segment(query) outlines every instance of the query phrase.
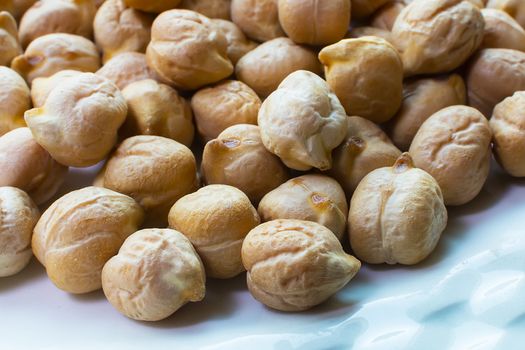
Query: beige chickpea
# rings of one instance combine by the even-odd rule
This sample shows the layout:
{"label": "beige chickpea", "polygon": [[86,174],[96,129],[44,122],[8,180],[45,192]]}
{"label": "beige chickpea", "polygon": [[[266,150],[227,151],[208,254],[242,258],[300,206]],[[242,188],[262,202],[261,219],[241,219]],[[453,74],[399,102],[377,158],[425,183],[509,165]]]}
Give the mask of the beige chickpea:
{"label": "beige chickpea", "polygon": [[172,139],[190,147],[193,141],[194,134],[193,117],[190,105],[185,99],[178,94],[176,90],[167,85],[159,83],[154,80],[148,79],[134,82],[126,86],[122,91],[122,93],[128,105],[128,113],[126,121],[123,126],[122,133],[128,136],[141,135],[154,135],[161,136]]}
{"label": "beige chickpea", "polygon": [[347,38],[359,38],[372,36],[381,38],[385,40],[394,46],[394,39],[390,31],[379,28],[368,26],[363,26],[361,27],[353,27],[347,34]]}
{"label": "beige chickpea", "polygon": [[150,43],[146,52],[148,63],[161,77],[176,87],[188,90],[194,90],[211,83],[217,82],[233,74],[233,66],[227,55],[228,43],[224,34],[206,17],[196,12],[187,10],[170,10],[159,15],[153,23]]}
{"label": "beige chickpea", "polygon": [[478,195],[486,180],[489,173],[491,154],[491,142],[492,134],[487,120],[480,112],[473,108],[465,106],[450,106],[435,113],[424,122],[417,133],[409,149],[415,165],[432,175],[440,185],[446,205],[461,205],[470,201]]}
{"label": "beige chickpea", "polygon": [[107,0],[102,5],[97,12],[93,22],[95,42],[103,52],[102,62],[106,62],[113,57],[123,52],[140,52],[144,53],[150,40],[150,30],[153,20],[153,16],[126,6],[124,0]]}
{"label": "beige chickpea", "polygon": [[170,10],[178,6],[181,2],[181,0],[124,0],[126,6],[139,10],[146,12],[155,13],[155,14],[164,12],[165,11]]}
{"label": "beige chickpea", "polygon": [[44,0],[35,2],[23,15],[20,22],[19,33],[20,41],[23,47],[27,47],[30,42],[43,35],[54,33],[66,33],[78,35],[88,38],[91,38],[93,34],[93,21],[96,11],[96,6],[92,0],[58,0],[48,1]]}
{"label": "beige chickpea", "polygon": [[297,43],[313,45],[325,45],[334,43],[344,38],[350,24],[351,10],[351,5],[350,0],[342,0],[320,1],[314,0],[278,0],[278,12],[280,24],[290,39]]}
{"label": "beige chickpea", "polygon": [[491,8],[498,9],[506,12],[514,18],[521,26],[525,28],[525,3],[521,0],[488,0],[486,7]]}
{"label": "beige chickpea", "polygon": [[483,49],[472,59],[466,75],[466,81],[468,92],[468,97],[469,105],[479,110],[488,118],[492,115],[494,107],[505,98],[512,95],[516,91],[521,91],[525,90],[525,52],[508,49]]}
{"label": "beige chickpea", "polygon": [[21,271],[29,262],[32,256],[31,244],[31,240],[33,229],[37,222],[40,215],[38,208],[27,194],[23,191],[17,188],[11,187],[0,187],[0,277],[6,277],[14,275]]}
{"label": "beige chickpea", "polygon": [[17,24],[15,20],[9,12],[3,11],[0,14],[0,66],[9,66],[13,58],[21,54],[22,50],[18,40]]}
{"label": "beige chickpea", "polygon": [[392,0],[352,0],[352,14],[354,18],[358,19],[362,19],[367,17],[371,15],[375,12],[382,6]]}
{"label": "beige chickpea", "polygon": [[205,16],[209,18],[214,18],[219,19],[230,20],[231,15],[230,17],[231,0],[182,0],[181,3],[180,8],[191,10],[200,13]]}
{"label": "beige chickpea", "polygon": [[267,150],[262,143],[259,127],[255,125],[239,124],[225,129],[217,138],[208,142],[205,147],[202,156],[201,171],[204,181],[208,184],[223,184],[233,186],[244,192],[253,203],[258,203],[263,196],[287,180],[288,176],[287,169],[278,158]]}
{"label": "beige chickpea", "polygon": [[415,135],[424,121],[433,114],[444,108],[455,105],[462,105],[466,104],[466,88],[463,79],[457,74],[445,76],[413,79],[405,82],[403,93],[404,98],[401,107],[394,118],[390,121],[387,128],[389,135],[396,146],[404,151],[408,150]]}
{"label": "beige chickpea", "polygon": [[337,97],[330,89],[325,81],[313,73],[306,71],[296,71],[288,76],[279,86],[262,104],[258,117],[258,125],[260,126],[262,142],[267,149],[279,157],[289,168],[304,171],[314,168],[322,170],[331,169],[332,163],[331,151],[343,141],[347,131],[345,127],[347,119],[344,109]]}
{"label": "beige chickpea", "polygon": [[182,232],[193,244],[202,260],[206,270],[206,276],[224,279],[231,278],[241,273],[244,269],[241,260],[241,248],[243,240],[250,230],[257,226],[260,222],[257,212],[246,195],[235,187],[224,185],[208,185],[193,193],[183,197],[174,204],[169,213],[169,227]]}
{"label": "beige chickpea", "polygon": [[345,230],[347,218],[348,208],[347,202],[344,191],[337,181],[325,175],[310,174],[301,176],[291,179],[265,195],[259,203],[258,210],[262,222],[270,221],[278,219],[295,219],[316,222],[326,227],[332,231],[339,240],[342,240]]}
{"label": "beige chickpea", "polygon": [[404,153],[393,166],[377,169],[367,175],[358,186],[351,200],[348,225],[352,250],[360,260],[373,264],[379,263],[412,265],[421,262],[434,250],[447,223],[447,212],[440,187],[434,178],[426,172],[414,167],[412,160],[408,154]]}
{"label": "beige chickpea", "polygon": [[48,77],[41,77],[34,79],[31,85],[31,99],[34,107],[39,107],[43,106],[49,94],[55,87],[59,86],[63,83],[68,79],[72,77],[77,77],[83,74],[82,72],[74,70],[62,70]]}
{"label": "beige chickpea", "polygon": [[24,112],[31,108],[31,104],[30,91],[24,79],[16,72],[9,68],[0,66],[0,81],[2,82],[0,85],[0,136],[13,129],[25,126],[24,116]]}
{"label": "beige chickpea", "polygon": [[339,241],[331,231],[323,226],[314,222],[288,219],[281,219],[264,223],[251,230],[247,236],[242,246],[242,260],[247,272],[247,285],[253,297],[267,306],[282,311],[301,311],[306,310],[324,302],[347,284],[356,275],[362,264],[354,257],[345,253]]}
{"label": "beige chickpea", "polygon": [[307,48],[296,44],[291,40],[287,38],[278,38],[266,42],[262,44],[242,57],[238,62],[236,66],[236,75],[239,80],[245,83],[253,89],[261,98],[265,98],[270,95],[289,74],[299,70],[306,70],[318,74],[322,74],[322,67],[316,56],[315,52]]}
{"label": "beige chickpea", "polygon": [[481,45],[482,48],[504,48],[525,51],[525,30],[509,15],[504,11],[493,9],[482,9],[482,13],[485,21],[485,31],[483,41]]}
{"label": "beige chickpea", "polygon": [[402,10],[395,22],[392,32],[397,48],[401,54],[406,75],[444,73],[457,68],[465,62],[476,50],[482,42],[484,31],[484,20],[479,8],[467,1],[459,0],[415,0]]}
{"label": "beige chickpea", "polygon": [[403,75],[403,67],[400,56],[394,47],[385,40],[377,37],[363,37],[356,39],[346,39],[325,48],[319,53],[319,59],[324,64],[326,80],[340,100],[348,115],[357,115],[378,123],[382,123],[392,118],[402,103]]}
{"label": "beige chickpea", "polygon": [[39,37],[30,43],[23,54],[14,58],[10,66],[21,75],[30,84],[35,78],[50,76],[59,71],[68,69],[89,72],[94,72],[98,70],[100,66],[100,59],[98,51],[94,43],[83,37],[75,35],[62,33],[54,33]]}
{"label": "beige chickpea", "polygon": [[227,49],[227,53],[228,57],[235,66],[240,59],[240,58],[250,51],[257,47],[257,43],[254,42],[248,39],[238,26],[234,23],[226,20],[220,19],[212,19],[212,23],[225,35],[228,45]]}
{"label": "beige chickpea", "polygon": [[155,71],[148,66],[145,54],[136,52],[124,52],[115,56],[106,62],[96,73],[96,74],[106,78],[113,82],[121,91],[129,84],[141,80],[152,79],[160,82],[164,82],[156,73]]}
{"label": "beige chickpea", "polygon": [[371,26],[377,28],[389,31],[391,31],[393,27],[395,21],[400,13],[407,5],[402,1],[396,1],[392,1],[385,4],[375,12],[370,20]]}
{"label": "beige chickpea", "polygon": [[525,177],[525,91],[520,91],[509,97],[504,100],[495,107],[494,112],[490,121],[490,126],[493,133],[494,153],[498,161],[505,170],[511,175],[517,177]]}
{"label": "beige chickpea", "polygon": [[28,128],[18,128],[7,133],[0,138],[0,186],[11,186],[19,188],[28,193],[37,204],[42,204],[54,196],[60,186],[63,182],[68,170],[68,168],[55,161],[48,152],[35,141],[31,132]]}
{"label": "beige chickpea", "polygon": [[278,13],[278,0],[232,0],[231,5],[231,17],[233,22],[240,27],[243,32],[250,38],[257,41],[262,42],[268,41],[276,38],[286,36],[279,22]]}
{"label": "beige chickpea", "polygon": [[138,229],[142,222],[143,216],[142,209],[132,198],[104,188],[94,187],[86,187],[67,194],[57,200],[43,213],[34,230],[32,241],[33,253],[46,269],[48,276],[57,287],[67,292],[78,294],[90,292],[101,288],[101,274],[103,266],[111,257],[115,255],[126,238]]}
{"label": "beige chickpea", "polygon": [[228,80],[217,85],[200,90],[191,98],[191,106],[195,115],[195,119],[198,132],[202,139],[206,142],[215,138],[224,130],[232,125],[241,124],[257,124],[257,118],[259,110],[261,106],[261,100],[253,90],[248,86],[240,81]]}
{"label": "beige chickpea", "polygon": [[347,136],[340,146],[333,151],[333,166],[329,173],[333,177],[338,180],[349,198],[355,190],[360,181],[369,173],[378,168],[391,166],[401,154],[401,151],[394,146],[386,134],[374,123],[366,119],[359,117],[349,117],[347,120]]}
{"label": "beige chickpea", "polygon": [[118,311],[130,318],[143,321],[157,321],[168,317],[188,302],[196,302],[202,300],[205,294],[205,275],[202,263],[191,243],[184,235],[177,231],[169,229],[144,229],[134,233],[125,240],[117,255],[111,258],[104,266],[102,273],[102,287],[107,298]]}
{"label": "beige chickpea", "polygon": [[147,222],[151,224],[165,224],[168,212],[172,205],[181,197],[196,190],[198,186],[198,181],[196,175],[196,161],[191,151],[185,146],[171,139],[158,136],[151,136],[134,136],[123,141],[118,147],[106,164],[103,183],[104,187],[128,195],[136,200],[145,210]]}
{"label": "beige chickpea", "polygon": [[62,164],[70,166],[85,167],[93,165],[104,159],[117,141],[117,131],[124,122],[127,114],[127,103],[118,88],[108,80],[92,73],[83,73],[77,76],[71,77],[50,92],[43,106],[26,111],[25,120],[32,132],[36,141],[50,153],[52,157]]}

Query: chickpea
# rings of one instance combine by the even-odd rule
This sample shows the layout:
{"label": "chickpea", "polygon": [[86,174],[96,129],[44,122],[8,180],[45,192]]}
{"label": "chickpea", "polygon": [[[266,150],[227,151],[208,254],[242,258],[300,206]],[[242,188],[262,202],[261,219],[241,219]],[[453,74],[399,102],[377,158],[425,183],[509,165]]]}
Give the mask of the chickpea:
{"label": "chickpea", "polygon": [[33,229],[37,222],[40,215],[38,208],[27,194],[22,190],[12,187],[0,187],[0,277],[5,277],[14,275],[21,271],[29,262],[32,256],[32,251],[30,246]]}
{"label": "chickpea", "polygon": [[0,66],[9,66],[13,58],[21,54],[22,50],[20,44],[18,40],[18,36],[17,25],[15,20],[9,12],[3,11],[0,14]]}
{"label": "chickpea", "polygon": [[287,180],[288,176],[287,168],[281,163],[278,157],[267,151],[262,142],[259,127],[255,125],[239,124],[225,129],[216,139],[209,141],[206,145],[202,156],[201,171],[204,181],[208,184],[223,184],[233,186],[244,192],[253,203],[258,203],[263,196]]}
{"label": "chickpea", "polygon": [[43,106],[47,98],[50,93],[55,87],[59,86],[68,79],[72,77],[77,77],[82,75],[82,72],[74,70],[62,70],[48,77],[40,77],[33,80],[31,87],[31,99],[33,103],[33,107],[39,107]]}
{"label": "chickpea", "polygon": [[230,20],[230,14],[231,0],[182,0],[180,8],[191,10],[200,13],[205,16],[209,18],[213,18],[226,20]]}
{"label": "chickpea", "polygon": [[250,51],[257,47],[256,43],[248,39],[238,26],[234,23],[226,20],[220,19],[212,19],[212,23],[225,35],[228,44],[227,53],[228,57],[235,66],[240,59],[240,58]]}
{"label": "chickpea", "polygon": [[315,74],[307,71],[296,71],[283,80],[278,89],[269,96],[263,103],[259,112],[258,123],[260,127],[262,142],[267,149],[279,157],[289,168],[304,171],[314,168],[322,170],[331,169],[332,163],[331,151],[342,142],[347,132],[345,128],[347,117],[341,104],[326,82]]}
{"label": "chickpea", "polygon": [[257,41],[262,42],[268,41],[276,38],[286,36],[279,22],[278,13],[278,0],[231,0],[231,17],[233,22],[240,27],[243,32],[250,38]]}
{"label": "chickpea", "polygon": [[118,88],[122,90],[129,84],[134,82],[148,79],[152,79],[161,82],[165,82],[156,73],[156,72],[147,65],[146,55],[138,52],[125,52],[115,56],[104,64],[96,73],[96,74],[106,78],[115,84]]}
{"label": "chickpea", "polygon": [[394,39],[391,32],[386,30],[374,27],[368,26],[361,27],[355,27],[350,30],[347,35],[348,38],[359,38],[372,36],[382,38],[388,42],[392,45],[394,45]]}
{"label": "chickpea", "polygon": [[289,74],[299,70],[306,70],[321,75],[322,69],[314,51],[296,44],[288,38],[278,38],[266,42],[262,44],[242,57],[238,62],[236,66],[236,75],[239,80],[245,83],[249,86],[263,99],[270,95]]}
{"label": "chickpea", "polygon": [[424,122],[415,136],[409,151],[412,156],[416,166],[427,172],[435,178],[442,190],[445,205],[461,205],[470,201],[478,195],[486,180],[489,173],[491,154],[491,142],[492,134],[487,120],[480,112],[473,108],[465,106],[450,106],[435,113]]}
{"label": "chickpea", "polygon": [[207,276],[220,279],[232,278],[244,270],[241,260],[241,248],[243,240],[250,230],[257,226],[260,222],[259,216],[246,195],[236,188],[225,185],[208,185],[193,193],[183,197],[174,204],[169,213],[169,227],[180,231],[192,242],[204,263]]}
{"label": "chickpea", "polygon": [[0,136],[13,129],[25,126],[25,122],[23,117],[26,110],[31,108],[30,90],[23,78],[10,68],[0,66],[0,81],[2,82],[0,85]]}
{"label": "chickpea", "polygon": [[434,178],[423,170],[414,167],[412,160],[408,154],[404,152],[393,166],[377,169],[368,174],[358,186],[351,200],[348,225],[352,250],[360,260],[373,264],[379,263],[412,265],[421,262],[434,250],[447,223],[447,211],[444,204],[440,187]]}
{"label": "chickpea", "polygon": [[492,9],[482,9],[482,13],[485,21],[485,32],[481,48],[504,48],[525,51],[525,30],[509,15],[504,11]]}
{"label": "chickpea", "polygon": [[[20,20],[20,19],[23,15],[36,1],[37,0],[12,0],[13,5],[12,12],[11,12],[15,18],[15,19]],[[7,0],[8,2],[11,0]]]}
{"label": "chickpea", "polygon": [[328,83],[338,97],[345,108],[347,114],[360,116],[380,124],[392,118],[402,103],[403,75],[403,68],[400,56],[394,47],[385,40],[377,37],[363,37],[358,39],[346,39],[325,48],[319,53],[319,59],[325,66],[325,75]]}
{"label": "chickpea", "polygon": [[164,12],[165,11],[170,10],[176,7],[180,4],[181,0],[124,0],[126,6],[139,10],[146,12],[155,13],[155,14]]}
{"label": "chickpea", "polygon": [[389,31],[391,31],[396,20],[400,13],[407,5],[402,1],[393,1],[385,4],[376,11],[373,15],[370,21],[371,26],[377,28]]}
{"label": "chickpea", "polygon": [[362,19],[367,17],[371,15],[375,12],[382,6],[389,2],[391,0],[352,0],[352,13],[354,18],[358,19]]}
{"label": "chickpea", "polygon": [[102,273],[102,285],[105,295],[113,306],[120,312],[130,318],[143,321],[157,321],[168,317],[189,301],[196,302],[204,299],[205,289],[205,275],[202,263],[191,243],[184,235],[177,231],[168,229],[144,229],[134,233],[125,240],[117,255],[111,258],[104,266]]}
{"label": "chickpea", "polygon": [[283,219],[266,222],[260,225],[249,232],[242,246],[242,260],[247,272],[247,282],[248,288],[254,298],[269,307],[283,311],[303,311],[322,303],[346,285],[356,274],[362,264],[352,256],[345,253],[339,241],[331,231],[323,226],[314,222],[298,220]]}
{"label": "chickpea", "polygon": [[491,8],[498,9],[506,12],[510,15],[525,29],[525,3],[520,0],[488,0],[486,7]]}

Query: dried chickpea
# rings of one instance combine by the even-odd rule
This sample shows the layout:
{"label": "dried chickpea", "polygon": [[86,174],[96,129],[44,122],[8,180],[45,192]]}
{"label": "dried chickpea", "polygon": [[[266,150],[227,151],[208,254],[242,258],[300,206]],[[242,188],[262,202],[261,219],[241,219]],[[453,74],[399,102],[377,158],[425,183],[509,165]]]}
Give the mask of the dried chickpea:
{"label": "dried chickpea", "polygon": [[374,13],[370,21],[371,26],[377,28],[389,31],[391,31],[393,27],[395,21],[400,13],[407,5],[402,1],[393,1],[385,4]]}
{"label": "dried chickpea", "polygon": [[194,191],[198,188],[198,181],[196,175],[196,161],[191,151],[185,146],[171,139],[158,136],[151,136],[136,136],[128,138],[121,143],[106,164],[103,183],[104,187],[128,195],[136,200],[144,209],[148,223],[157,223],[165,224],[169,210],[176,201],[183,196]]}
{"label": "dried chickpea", "polygon": [[123,0],[107,0],[102,5],[97,12],[93,22],[95,42],[103,52],[102,62],[106,62],[113,57],[123,52],[139,52],[144,53],[150,40],[150,29],[154,18],[150,15],[126,6]]}
{"label": "dried chickpea", "polygon": [[348,228],[352,250],[359,259],[368,263],[375,264],[382,263],[412,265],[422,261],[434,250],[447,223],[447,213],[440,187],[434,178],[423,170],[414,167],[412,160],[408,154],[404,152],[393,166],[377,169],[367,175],[359,184],[351,200],[349,215]]}
{"label": "dried chickpea", "polygon": [[196,302],[202,300],[205,294],[205,275],[202,263],[191,243],[184,235],[177,231],[169,229],[144,229],[134,233],[125,240],[117,255],[111,258],[104,266],[102,273],[102,287],[107,298],[118,311],[130,318],[143,321],[157,321],[168,317],[189,301]]}
{"label": "dried chickpea", "polygon": [[182,0],[181,3],[180,8],[191,10],[200,13],[205,16],[209,18],[215,18],[219,19],[230,20],[230,14],[231,0]]}
{"label": "dried chickpea", "polygon": [[442,73],[450,71],[459,67],[473,54],[482,42],[484,31],[484,20],[479,8],[467,1],[459,0],[413,0],[398,16],[392,29],[392,33],[397,47],[401,54],[406,75]]}
{"label": "dried chickpea", "polygon": [[233,186],[244,192],[253,203],[258,203],[263,196],[287,180],[288,176],[288,171],[278,158],[267,150],[262,143],[259,127],[255,125],[239,124],[226,129],[215,139],[208,142],[205,147],[202,156],[201,171],[204,181],[208,184],[223,184]]}
{"label": "dried chickpea", "polygon": [[521,0],[488,0],[486,7],[491,8],[498,9],[506,12],[514,18],[521,26],[525,28],[525,3]]}
{"label": "dried chickpea", "polygon": [[167,85],[159,83],[154,80],[148,79],[134,82],[126,86],[122,91],[122,93],[128,105],[128,113],[126,121],[123,126],[122,133],[129,136],[140,135],[154,135],[161,136],[172,139],[190,147],[193,141],[194,134],[193,117],[190,105],[185,99],[178,94],[176,90]]}
{"label": "dried chickpea", "polygon": [[220,19],[211,19],[212,23],[225,35],[228,45],[227,49],[227,53],[228,57],[235,66],[240,59],[240,58],[250,51],[257,47],[256,43],[248,39],[238,26],[234,23],[226,20]]}
{"label": "dried chickpea", "polygon": [[156,73],[156,72],[147,65],[146,54],[135,52],[124,52],[115,56],[106,62],[95,74],[105,77],[114,83],[119,89],[123,90],[129,83],[147,79],[152,79],[160,82],[164,82]]}
{"label": "dried chickpea", "polygon": [[435,113],[424,122],[415,136],[409,151],[416,166],[427,172],[435,178],[442,190],[445,205],[461,205],[470,201],[478,195],[486,180],[489,173],[491,154],[491,142],[492,134],[487,120],[480,112],[473,108],[465,106],[450,106]]}
{"label": "dried chickpea", "polygon": [[17,188],[7,187],[0,187],[0,277],[6,277],[14,275],[21,271],[29,262],[32,256],[31,243],[31,238],[34,226],[36,225],[40,215],[38,208],[27,194],[23,191]]}
{"label": "dried chickpea", "polygon": [[525,91],[520,91],[509,97],[504,100],[495,107],[494,112],[490,121],[490,126],[493,132],[494,153],[498,161],[509,174],[516,177],[525,177]]}
{"label": "dried chickpea", "polygon": [[348,208],[347,202],[344,191],[337,181],[327,176],[315,174],[310,174],[294,178],[284,183],[265,195],[259,203],[258,210],[262,222],[270,221],[278,219],[293,219],[317,222],[331,230],[339,240],[342,240],[345,230],[347,218]]}
{"label": "dried chickpea", "polygon": [[198,132],[202,139],[206,142],[215,138],[224,130],[232,125],[241,124],[257,124],[257,118],[259,110],[261,106],[261,100],[253,90],[247,85],[239,81],[231,80],[227,80],[217,85],[199,90],[191,99],[191,106],[195,115],[195,119]]}
{"label": "dried chickpea", "polygon": [[466,77],[469,105],[479,110],[488,118],[492,115],[493,109],[497,104],[507,97],[512,95],[516,91],[521,91],[525,90],[525,53],[520,51],[508,49],[482,49],[471,61]]}
{"label": "dried chickpea", "polygon": [[232,0],[231,5],[231,17],[233,22],[240,27],[243,32],[250,38],[257,41],[262,42],[268,41],[276,38],[286,36],[279,22],[278,13],[278,0]]}
{"label": "dried chickpea", "polygon": [[525,51],[525,30],[509,15],[504,11],[493,9],[482,9],[482,13],[485,21],[485,31],[482,44],[481,45],[482,48],[504,48]]}
{"label": "dried chickpea", "polygon": [[352,0],[352,14],[354,18],[358,19],[362,19],[367,17],[371,15],[375,12],[381,7],[387,3],[392,0]]}
{"label": "dried chickpea", "polygon": [[[18,20],[20,20],[23,15],[36,1],[37,0],[12,0],[13,4],[13,8],[11,13],[12,13],[14,17]],[[6,0],[9,1],[11,0]]]}
{"label": "dried chickpea", "polygon": [[101,274],[103,266],[111,257],[115,255],[126,238],[138,229],[143,220],[143,212],[139,205],[131,198],[122,194],[104,188],[94,187],[86,187],[67,194],[57,200],[45,211],[35,227],[32,242],[33,253],[46,269],[48,276],[57,287],[67,292],[78,294],[90,292],[101,288]]}
{"label": "dried chickpea", "polygon": [[22,127],[26,125],[23,117],[25,111],[31,108],[31,104],[30,91],[26,83],[23,78],[10,68],[0,66],[0,136],[16,128]]}
{"label": "dried chickpea", "polygon": [[394,39],[391,32],[386,30],[374,27],[368,26],[364,26],[362,27],[355,27],[350,30],[347,34],[347,38],[359,38],[372,36],[381,38],[385,40],[394,46]]}
{"label": "dried chickpea", "polygon": [[356,274],[360,268],[361,264],[356,258],[345,253],[339,241],[331,231],[323,226],[314,222],[288,219],[283,219],[266,222],[260,225],[249,232],[242,246],[242,260],[247,272],[247,285],[253,297],[267,306],[282,311],[299,311],[306,310],[324,302],[349,282]]}
{"label": "dried chickpea", "polygon": [[30,130],[24,127],[13,130],[0,137],[0,186],[11,186],[19,188],[26,192],[37,204],[42,204],[54,196],[60,186],[63,182],[68,170],[68,168],[55,161],[48,152],[35,141]]}
{"label": "dried chickpea", "polygon": [[155,13],[155,14],[164,12],[165,11],[170,10],[178,6],[181,2],[181,0],[124,0],[126,6],[139,10],[146,12]]}
{"label": "dried chickpea", "polygon": [[278,12],[280,24],[290,39],[297,43],[313,45],[325,45],[334,43],[344,38],[350,24],[351,10],[351,5],[350,0],[335,0],[327,1],[307,0],[278,0]]}
{"label": "dried chickpea", "polygon": [[385,40],[378,37],[363,37],[356,39],[346,39],[325,48],[319,53],[319,59],[324,64],[326,80],[340,100],[348,115],[357,115],[378,123],[382,123],[392,118],[402,103],[403,75],[403,67],[400,56],[394,47]]}
{"label": "dried chickpea", "polygon": [[93,34],[93,21],[96,11],[96,6],[92,0],[54,0],[50,1],[45,0],[35,2],[24,14],[21,19],[19,29],[19,35],[22,46],[25,47],[31,42],[37,38],[44,35],[54,33],[67,33],[82,36],[87,38],[91,38]]}
{"label": "dried chickpea", "polygon": [[48,77],[41,77],[34,79],[31,85],[31,99],[34,107],[39,107],[43,106],[49,94],[55,87],[60,86],[63,82],[72,77],[76,77],[81,76],[82,72],[74,70],[62,70]]}
{"label": "dried chickpea", "polygon": [[261,98],[265,98],[270,95],[289,74],[299,70],[306,70],[321,75],[322,69],[314,51],[296,44],[291,40],[287,38],[278,38],[266,42],[262,44],[242,57],[238,62],[236,66],[236,75],[239,80],[245,83],[253,89]]}
{"label": "dried chickpea", "polygon": [[347,131],[345,127],[347,118],[342,105],[324,80],[313,73],[306,71],[296,71],[283,80],[276,91],[271,94],[263,103],[259,112],[258,119],[263,143],[268,150],[280,157],[283,162],[290,168],[303,171],[315,168],[322,170],[331,169],[332,163],[331,151],[343,141]]}
{"label": "dried chickpea", "polygon": [[9,12],[2,11],[0,14],[0,66],[9,66],[13,58],[21,54],[22,50],[18,40],[18,36],[17,25],[15,20]]}
{"label": "dried chickpea", "polygon": [[42,77],[48,77],[59,71],[68,69],[89,72],[94,72],[98,70],[100,66],[100,60],[98,51],[95,45],[90,41],[83,37],[75,35],[62,33],[54,33],[39,37],[30,43],[23,54],[14,58],[10,66],[21,75],[30,84],[35,78]]}
{"label": "dried chickpea", "polygon": [[159,15],[152,24],[151,40],[146,52],[148,63],[161,77],[176,87],[188,90],[194,90],[208,84],[220,81],[233,73],[233,66],[227,55],[228,43],[224,34],[206,17],[196,12],[187,10],[170,10]]}
{"label": "dried chickpea", "polygon": [[193,193],[183,197],[174,204],[169,213],[169,227],[182,232],[194,245],[203,262],[208,277],[224,279],[231,278],[239,274],[244,270],[241,260],[241,248],[243,240],[250,230],[257,226],[260,222],[257,212],[246,195],[235,187],[224,185],[208,185]]}
{"label": "dried chickpea", "polygon": [[117,130],[124,123],[127,112],[127,103],[118,88],[108,80],[92,73],[83,73],[77,76],[71,77],[50,92],[43,106],[26,111],[25,120],[32,132],[36,141],[50,153],[52,157],[62,164],[70,166],[85,167],[93,165],[104,159],[117,141]]}
{"label": "dried chickpea", "polygon": [[388,127],[389,135],[395,145],[404,151],[408,150],[415,135],[424,121],[433,114],[444,108],[455,105],[466,105],[466,88],[463,79],[458,74],[452,74],[447,76],[422,78],[414,79],[407,81],[404,86],[403,93],[404,99],[401,107],[394,118],[389,122]]}
{"label": "dried chickpea", "polygon": [[349,117],[347,120],[347,136],[340,146],[333,151],[333,166],[329,173],[332,177],[333,176],[341,185],[349,198],[362,179],[370,172],[378,168],[391,166],[401,154],[401,151],[394,146],[386,134],[374,123],[366,119],[359,117]]}

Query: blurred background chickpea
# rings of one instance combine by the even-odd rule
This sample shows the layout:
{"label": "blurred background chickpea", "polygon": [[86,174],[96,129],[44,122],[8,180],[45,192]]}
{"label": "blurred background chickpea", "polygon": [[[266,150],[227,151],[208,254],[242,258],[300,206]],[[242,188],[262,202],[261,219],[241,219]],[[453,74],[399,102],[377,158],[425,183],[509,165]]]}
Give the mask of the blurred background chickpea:
{"label": "blurred background chickpea", "polygon": [[354,18],[359,19],[364,19],[372,14],[382,6],[392,0],[351,0],[352,9],[352,13]]}
{"label": "blurred background chickpea", "polygon": [[125,4],[129,7],[139,10],[147,12],[155,13],[156,14],[172,9],[176,7],[180,4],[181,0],[124,0]]}
{"label": "blurred background chickpea", "polygon": [[22,50],[18,40],[17,24],[15,20],[9,12],[3,11],[0,14],[0,66],[9,66],[13,58],[21,54]]}
{"label": "blurred background chickpea", "polygon": [[507,13],[500,10],[492,9],[482,9],[482,13],[485,21],[485,30],[482,44],[481,45],[482,48],[504,48],[525,51],[525,30],[509,15]]}
{"label": "blurred background chickpea", "polygon": [[164,82],[156,73],[155,71],[148,66],[146,56],[145,54],[136,52],[124,52],[115,56],[106,62],[100,69],[96,71],[96,74],[106,78],[115,84],[118,88],[122,90],[129,84],[138,81],[149,79],[158,80],[156,81]]}
{"label": "blurred background chickpea", "polygon": [[182,0],[181,3],[180,8],[195,11],[200,13],[205,16],[209,18],[215,18],[219,19],[230,20],[231,16],[230,17],[231,0]]}
{"label": "blurred background chickpea", "polygon": [[525,3],[521,0],[488,0],[486,7],[491,8],[498,9],[506,12],[514,18],[521,26],[525,28]]}
{"label": "blurred background chickpea", "polygon": [[388,2],[382,6],[376,11],[373,14],[370,20],[370,25],[373,27],[390,31],[392,30],[394,23],[400,13],[406,6],[405,1],[395,0],[394,1]]}
{"label": "blurred background chickpea", "polygon": [[231,17],[233,22],[240,27],[243,32],[250,38],[257,41],[262,42],[268,41],[280,37],[284,37],[285,34],[279,22],[278,13],[278,0],[232,0],[231,5]]}
{"label": "blurred background chickpea", "polygon": [[2,82],[0,85],[0,136],[16,128],[25,126],[26,124],[24,120],[24,112],[31,108],[31,104],[30,91],[25,81],[18,73],[11,69],[6,67],[0,66],[0,81]]}

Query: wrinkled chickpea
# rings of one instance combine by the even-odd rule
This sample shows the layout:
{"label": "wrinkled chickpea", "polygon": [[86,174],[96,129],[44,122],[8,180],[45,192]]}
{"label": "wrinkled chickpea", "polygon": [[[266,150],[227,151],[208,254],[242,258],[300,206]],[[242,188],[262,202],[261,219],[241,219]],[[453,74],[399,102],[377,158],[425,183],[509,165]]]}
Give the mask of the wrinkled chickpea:
{"label": "wrinkled chickpea", "polygon": [[138,52],[124,52],[115,56],[105,63],[96,73],[96,74],[106,78],[115,84],[118,88],[122,90],[129,84],[138,81],[149,79],[156,80],[160,82],[164,82],[156,73],[155,71],[148,66],[147,62],[146,55]]}
{"label": "wrinkled chickpea", "polygon": [[31,85],[31,99],[33,103],[33,107],[39,107],[43,106],[47,98],[50,93],[55,87],[59,86],[63,83],[68,79],[72,77],[76,77],[81,76],[82,72],[74,70],[62,70],[48,77],[41,77],[34,79]]}
{"label": "wrinkled chickpea", "polygon": [[205,16],[209,18],[214,18],[226,20],[230,20],[231,15],[230,17],[231,0],[182,0],[181,3],[180,8],[191,10],[200,13]]}
{"label": "wrinkled chickpea", "polygon": [[18,36],[17,25],[15,20],[9,12],[3,11],[0,14],[0,66],[9,66],[13,58],[21,54],[22,50],[20,44],[18,40]]}
{"label": "wrinkled chickpea", "polygon": [[278,13],[278,0],[232,0],[231,5],[231,17],[233,22],[250,38],[257,41],[262,42],[268,41],[276,38],[286,36],[279,22]]}
{"label": "wrinkled chickpea", "polygon": [[481,45],[482,48],[504,48],[525,51],[525,30],[509,15],[503,11],[492,9],[482,9],[482,13],[485,21],[485,30],[482,44]]}
{"label": "wrinkled chickpea", "polygon": [[228,57],[235,66],[240,59],[240,58],[250,51],[257,47],[257,43],[254,42],[248,39],[238,26],[234,23],[226,20],[220,19],[212,19],[212,23],[225,35],[228,45],[227,49],[227,53]]}
{"label": "wrinkled chickpea", "polygon": [[24,116],[24,112],[31,108],[31,104],[30,91],[24,79],[16,72],[9,68],[0,66],[0,81],[2,82],[0,85],[0,136],[13,129],[25,126]]}

